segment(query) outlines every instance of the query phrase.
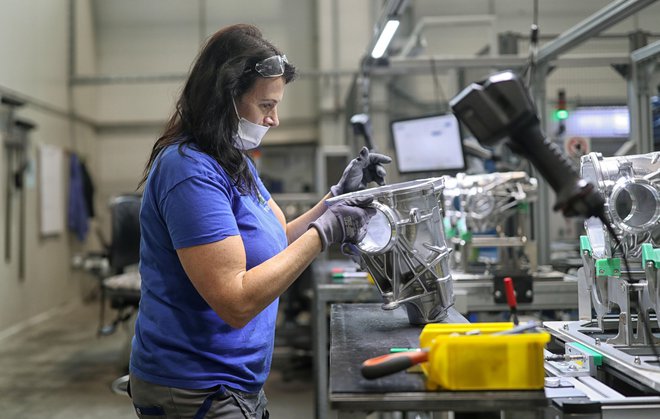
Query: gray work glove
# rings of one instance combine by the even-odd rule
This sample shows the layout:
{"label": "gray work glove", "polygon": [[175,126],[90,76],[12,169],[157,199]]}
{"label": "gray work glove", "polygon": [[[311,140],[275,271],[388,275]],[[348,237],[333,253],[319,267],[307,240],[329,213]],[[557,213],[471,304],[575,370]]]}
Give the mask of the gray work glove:
{"label": "gray work glove", "polygon": [[366,233],[365,227],[369,220],[376,214],[376,210],[368,206],[373,201],[373,197],[355,197],[328,207],[325,213],[309,225],[309,228],[313,227],[316,228],[321,239],[323,251],[327,249],[329,245],[334,243],[338,244],[347,242],[352,243],[357,243],[363,239]]}
{"label": "gray work glove", "polygon": [[381,154],[370,152],[367,147],[363,147],[358,156],[349,163],[345,169],[339,182],[330,188],[333,195],[334,196],[365,189],[368,184],[373,181],[382,186],[385,182],[384,178],[386,174],[386,169],[381,165],[392,162],[391,157]]}

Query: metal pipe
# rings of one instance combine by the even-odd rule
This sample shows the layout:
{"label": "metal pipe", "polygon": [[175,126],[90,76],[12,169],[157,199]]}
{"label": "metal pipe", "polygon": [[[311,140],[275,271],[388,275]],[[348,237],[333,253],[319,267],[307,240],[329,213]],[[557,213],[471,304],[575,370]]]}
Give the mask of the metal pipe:
{"label": "metal pipe", "polygon": [[[339,35],[340,33],[339,0],[332,0],[331,6],[332,20],[332,64],[333,68],[338,68],[340,64],[340,40]],[[332,86],[334,100],[333,101],[333,105],[335,108],[339,108],[341,100],[340,81],[337,76],[333,77],[331,82]]]}
{"label": "metal pipe", "polygon": [[72,85],[76,86],[95,85],[122,84],[139,84],[162,83],[180,82],[186,79],[187,74],[181,73],[171,73],[173,74],[135,75],[108,75],[86,76],[77,76],[72,79]]}
{"label": "metal pipe", "polygon": [[68,19],[68,66],[67,70],[68,76],[68,82],[71,86],[71,82],[75,75],[76,53],[76,44],[75,40],[76,36],[75,23],[76,16],[75,9],[75,0],[69,0],[68,5],[68,9],[69,14]]}
{"label": "metal pipe", "polygon": [[490,25],[492,31],[496,17],[489,15],[469,15],[467,16],[435,16],[423,17],[417,22],[406,43],[398,56],[407,57],[417,42],[417,39],[425,28],[426,27],[440,25],[445,26],[452,25],[450,26],[469,24],[475,23],[476,24],[482,23]]}
{"label": "metal pipe", "polygon": [[[188,73],[171,73],[167,74],[133,75],[107,75],[85,76],[77,76],[72,79],[72,85],[77,86],[110,85],[115,84],[148,84],[171,83],[178,83],[183,81],[188,77]],[[298,72],[298,78],[308,78],[315,77],[319,78],[326,77],[331,77],[354,76],[358,71],[346,69],[344,70],[303,70]]]}
{"label": "metal pipe", "polygon": [[[532,168],[534,174],[537,179],[538,184],[537,188],[538,204],[534,206],[533,221],[533,238],[537,245],[537,263],[541,265],[547,265],[551,263],[551,234],[549,225],[549,221],[552,216],[550,203],[552,202],[550,185],[540,173],[534,168]],[[546,86],[546,81],[549,64],[545,63],[538,66],[536,71],[533,75],[531,86],[531,93],[537,108],[537,113],[540,117],[541,128],[542,132],[547,132],[547,104],[546,99],[547,95]]]}
{"label": "metal pipe", "polygon": [[630,111],[630,139],[634,143],[636,152],[642,154],[650,152],[654,150],[653,135],[653,118],[649,103],[651,99],[652,94],[649,82],[655,64],[651,59],[657,59],[660,54],[660,40],[635,50],[630,54],[631,64],[630,68],[631,70],[627,82],[628,103]]}
{"label": "metal pipe", "polygon": [[[412,71],[425,72],[430,72],[432,61],[436,68],[445,70],[459,68],[502,68],[521,67],[528,62],[527,57],[504,55],[491,57],[482,56],[456,57],[449,58],[441,56],[421,56],[413,58],[391,57],[389,67],[375,67],[371,69],[371,76],[382,75],[407,74]],[[628,64],[630,59],[628,54],[584,54],[567,57],[562,57],[552,60],[549,64],[565,67],[589,67],[608,66],[614,64]]]}
{"label": "metal pipe", "polygon": [[[69,40],[68,53],[68,66],[66,91],[67,95],[67,109],[71,112],[73,112],[75,108],[75,102],[72,81],[77,71],[76,65],[77,61],[77,42],[76,44],[77,35],[76,26],[77,24],[75,0],[69,0],[69,11],[68,22],[69,28],[68,36]],[[74,122],[71,118],[68,118],[69,138],[73,148],[75,149],[77,145],[77,130],[75,129]]]}
{"label": "metal pipe", "polygon": [[70,111],[56,107],[47,103],[23,94],[3,86],[0,86],[0,96],[5,96],[13,98],[23,102],[32,108],[38,110],[58,116],[71,119],[76,122],[95,128],[96,128],[96,123],[92,120]]}
{"label": "metal pipe", "polygon": [[206,0],[198,0],[198,19],[199,41],[200,45],[202,45],[207,36],[206,19]]}
{"label": "metal pipe", "polygon": [[657,57],[660,53],[660,40],[654,42],[636,50],[631,53],[630,57],[632,62],[636,64],[649,59]]}
{"label": "metal pipe", "polygon": [[[618,39],[625,40],[629,39],[630,33],[602,33],[592,37],[591,39],[607,39],[609,40],[614,39]],[[561,35],[559,34],[539,34],[538,37],[541,40],[552,40]],[[507,32],[513,36],[519,39],[524,40],[528,40],[530,36],[520,33]],[[660,33],[644,32],[650,37],[660,37]]]}
{"label": "metal pipe", "polygon": [[537,64],[547,62],[624,19],[655,2],[657,0],[620,0],[611,3],[584,20],[580,22],[560,35],[554,40],[546,44],[540,48],[537,57]]}

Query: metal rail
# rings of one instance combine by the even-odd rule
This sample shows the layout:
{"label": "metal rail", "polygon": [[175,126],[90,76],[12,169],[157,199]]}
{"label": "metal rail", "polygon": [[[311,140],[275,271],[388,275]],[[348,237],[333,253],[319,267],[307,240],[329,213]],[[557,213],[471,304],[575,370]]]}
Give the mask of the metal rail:
{"label": "metal rail", "polygon": [[538,54],[536,58],[537,63],[543,63],[551,60],[628,17],[655,2],[657,0],[620,0],[611,3],[572,27],[552,41],[539,48]]}

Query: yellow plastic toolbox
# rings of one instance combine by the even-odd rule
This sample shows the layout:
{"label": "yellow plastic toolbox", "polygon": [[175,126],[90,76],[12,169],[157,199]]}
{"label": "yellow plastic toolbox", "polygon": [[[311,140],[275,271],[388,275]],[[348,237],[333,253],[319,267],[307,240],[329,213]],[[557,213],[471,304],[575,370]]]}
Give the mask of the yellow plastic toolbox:
{"label": "yellow plastic toolbox", "polygon": [[428,361],[420,365],[427,378],[427,388],[432,391],[440,387],[451,390],[525,390],[542,389],[544,385],[544,365],[543,347],[551,339],[547,332],[494,335],[492,334],[513,328],[513,323],[500,323],[429,324],[424,327],[420,337],[420,347],[429,350]]}

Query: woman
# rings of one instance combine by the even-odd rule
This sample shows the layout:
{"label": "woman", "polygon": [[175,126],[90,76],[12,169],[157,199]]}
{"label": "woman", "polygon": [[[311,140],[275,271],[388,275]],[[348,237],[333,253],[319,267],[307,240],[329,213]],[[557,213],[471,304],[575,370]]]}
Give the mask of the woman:
{"label": "woman", "polygon": [[[267,130],[278,125],[277,106],[282,101],[285,85],[295,78],[295,69],[281,52],[263,38],[256,26],[232,25],[214,33],[197,58],[164,133],[154,145],[143,177],[144,191],[140,218],[142,235],[140,268],[142,291],[130,363],[130,390],[138,417],[268,418],[263,387],[271,365],[278,298],[322,250],[332,243],[361,240],[364,225],[374,213],[366,201],[337,205],[327,210],[322,201],[306,213],[289,223],[266,189],[244,151],[257,147]],[[382,184],[385,172],[380,164],[388,162],[390,158],[363,150],[349,165],[332,193],[339,194],[362,188],[371,180]]]}

